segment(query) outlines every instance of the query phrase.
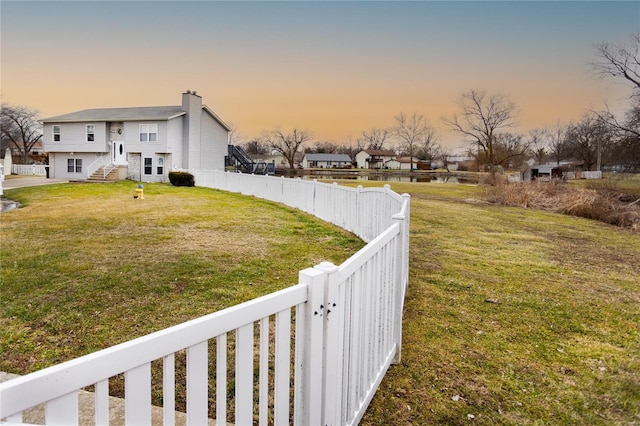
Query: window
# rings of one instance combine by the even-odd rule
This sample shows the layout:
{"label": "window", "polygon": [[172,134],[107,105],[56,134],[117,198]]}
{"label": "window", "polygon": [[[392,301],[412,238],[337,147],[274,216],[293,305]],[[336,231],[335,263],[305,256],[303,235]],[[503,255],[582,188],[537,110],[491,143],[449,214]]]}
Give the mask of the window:
{"label": "window", "polygon": [[163,175],[164,173],[164,157],[158,157],[157,160],[157,170],[156,174],[159,175]]}
{"label": "window", "polygon": [[53,138],[53,142],[60,142],[61,140],[61,127],[58,125],[53,125],[52,128]]}
{"label": "window", "polygon": [[86,125],[86,141],[89,142],[94,142],[95,138],[95,125],[91,124],[87,124],[89,125]]}
{"label": "window", "polygon": [[144,174],[147,175],[152,175],[152,168],[153,170],[152,163],[152,158],[150,158],[146,157],[145,159],[144,157]]}
{"label": "window", "polygon": [[82,173],[82,159],[68,159],[67,162],[67,169],[68,173]]}
{"label": "window", "polygon": [[139,142],[157,142],[157,124],[141,124],[139,134]]}

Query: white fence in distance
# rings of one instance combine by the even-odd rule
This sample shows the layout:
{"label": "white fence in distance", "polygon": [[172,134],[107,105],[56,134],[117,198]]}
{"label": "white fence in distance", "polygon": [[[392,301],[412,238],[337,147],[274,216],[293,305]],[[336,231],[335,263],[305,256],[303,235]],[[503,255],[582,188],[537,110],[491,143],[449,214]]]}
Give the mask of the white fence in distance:
{"label": "white fence in distance", "polygon": [[[109,424],[109,384],[114,375],[124,374],[125,424],[151,424],[152,363],[161,364],[163,425],[175,425],[176,369],[180,362],[186,363],[186,424],[201,425],[214,417],[220,426],[228,421],[238,424],[352,425],[359,422],[391,363],[400,359],[402,312],[408,277],[409,196],[398,196],[388,188],[347,188],[310,181],[219,172],[193,171],[197,185],[254,195],[296,207],[350,230],[370,243],[338,267],[326,262],[299,272],[299,282],[291,287],[197,319],[0,384],[0,419],[21,423],[23,410],[45,403],[45,424],[78,424],[78,390],[95,385],[95,424]],[[227,363],[229,350],[236,354],[233,363]]]}
{"label": "white fence in distance", "polygon": [[582,171],[581,174],[582,178],[587,179],[602,179],[602,172],[600,171]]}
{"label": "white fence in distance", "polygon": [[308,213],[351,232],[367,242],[379,235],[393,223],[393,215],[401,211],[408,195],[401,196],[392,191],[388,184],[381,188],[353,188],[340,186],[336,183],[331,184],[297,178],[293,179],[282,177],[243,174],[215,171],[189,171],[194,174],[196,185],[249,195],[281,203]]}
{"label": "white fence in distance", "polygon": [[30,164],[26,165],[18,164],[12,164],[11,169],[11,174],[18,175],[25,175],[46,176],[46,166],[41,164]]}

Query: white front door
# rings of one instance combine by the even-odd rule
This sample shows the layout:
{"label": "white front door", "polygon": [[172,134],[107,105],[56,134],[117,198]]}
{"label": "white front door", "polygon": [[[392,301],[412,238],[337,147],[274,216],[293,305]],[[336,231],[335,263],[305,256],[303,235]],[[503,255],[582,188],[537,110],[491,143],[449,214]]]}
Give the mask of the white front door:
{"label": "white front door", "polygon": [[127,165],[127,157],[126,152],[124,146],[124,141],[117,140],[112,142],[112,157],[111,159],[114,165]]}

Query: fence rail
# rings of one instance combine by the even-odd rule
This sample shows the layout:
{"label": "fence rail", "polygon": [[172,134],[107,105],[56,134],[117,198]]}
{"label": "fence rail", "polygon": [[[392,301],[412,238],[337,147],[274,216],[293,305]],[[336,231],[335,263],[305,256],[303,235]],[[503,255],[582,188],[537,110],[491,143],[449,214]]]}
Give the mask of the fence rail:
{"label": "fence rail", "polygon": [[228,421],[238,424],[352,425],[358,423],[391,363],[400,359],[402,310],[408,275],[409,196],[398,196],[387,187],[374,189],[350,188],[310,181],[230,173],[194,171],[197,185],[262,197],[301,209],[350,230],[369,243],[340,266],[325,262],[299,272],[298,283],[281,291],[91,354],[0,384],[0,419],[21,423],[23,410],[45,403],[45,424],[78,424],[78,390],[94,385],[95,424],[109,424],[109,388],[114,376],[124,374],[125,424],[151,424],[152,369],[161,366],[163,425],[175,425],[176,371],[180,363],[186,370],[186,422],[195,425],[206,424],[212,417],[222,426]]}

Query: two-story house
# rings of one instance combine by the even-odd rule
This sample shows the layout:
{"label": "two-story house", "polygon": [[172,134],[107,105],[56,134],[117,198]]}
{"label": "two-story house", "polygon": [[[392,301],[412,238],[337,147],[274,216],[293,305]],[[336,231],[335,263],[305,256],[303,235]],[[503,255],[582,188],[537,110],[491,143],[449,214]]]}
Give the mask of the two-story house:
{"label": "two-story house", "polygon": [[171,106],[87,109],[42,120],[44,149],[49,155],[50,177],[76,180],[97,179],[129,179],[137,181],[158,182],[168,181],[168,172],[175,170],[201,169],[214,170],[224,170],[230,128],[208,107],[202,104],[202,98],[193,91],[183,92],[181,105]]}
{"label": "two-story house", "polygon": [[377,169],[381,169],[385,167],[385,162],[394,159],[396,156],[395,152],[388,150],[363,150],[356,154],[355,158],[358,168]]}

